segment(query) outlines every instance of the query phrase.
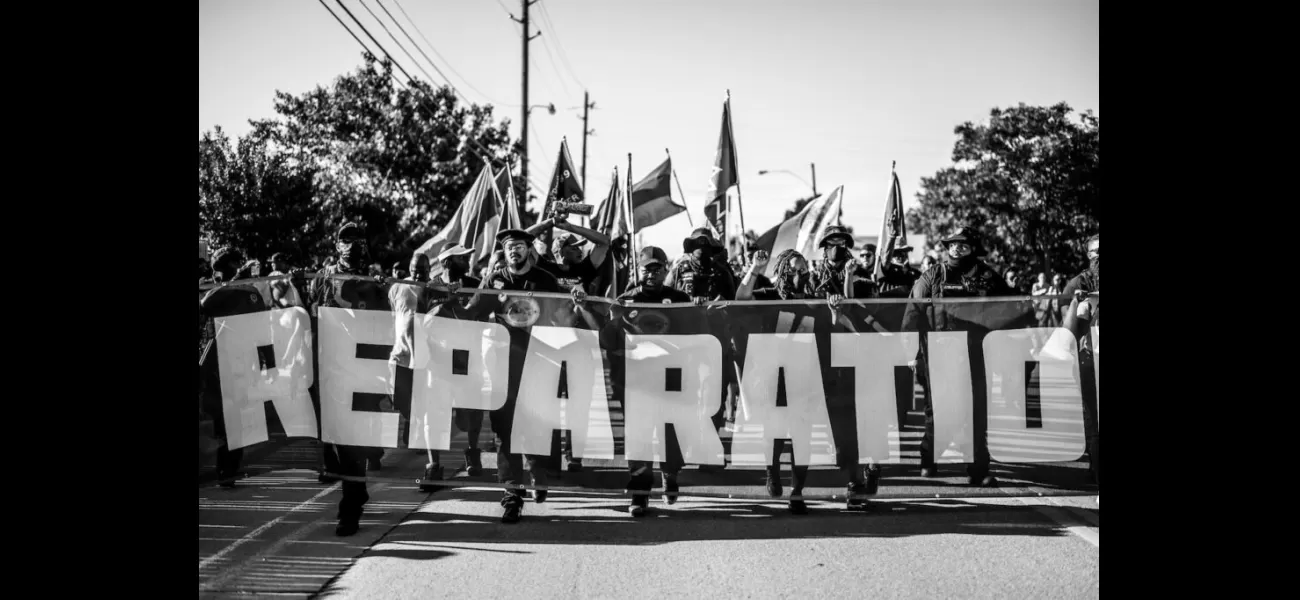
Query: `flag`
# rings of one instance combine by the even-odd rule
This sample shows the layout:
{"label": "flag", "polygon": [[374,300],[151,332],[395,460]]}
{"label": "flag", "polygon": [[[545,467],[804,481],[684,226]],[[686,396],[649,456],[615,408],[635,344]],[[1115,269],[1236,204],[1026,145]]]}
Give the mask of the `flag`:
{"label": "flag", "polygon": [[522,220],[520,216],[518,203],[513,184],[513,180],[509,164],[497,174],[495,183],[498,195],[504,207],[499,211],[502,216],[502,229],[524,229]]}
{"label": "flag", "polygon": [[596,209],[592,218],[592,228],[610,237],[611,241],[621,237],[630,235],[631,229],[626,213],[625,205],[622,201],[623,194],[619,184],[617,168],[615,168],[612,177],[611,186],[606,198]]}
{"label": "flag", "polygon": [[878,280],[883,276],[883,268],[893,250],[908,245],[905,228],[905,222],[901,191],[899,180],[895,171],[892,178],[892,184],[884,210],[881,233],[878,239],[878,245],[872,277]]}
{"label": "flag", "polygon": [[563,139],[549,186],[546,199],[541,213],[541,219],[546,219],[552,217],[551,210],[552,204],[558,201],[573,203],[582,203],[584,199],[584,192],[567,145],[567,139]]}
{"label": "flag", "polygon": [[634,186],[631,200],[633,215],[634,231],[642,230],[676,214],[686,211],[686,207],[673,202],[671,196],[671,158],[669,158]]}
{"label": "flag", "polygon": [[419,247],[415,253],[427,255],[431,262],[431,276],[436,276],[442,272],[442,265],[434,261],[446,245],[453,242],[476,250],[470,257],[470,264],[475,269],[487,263],[496,247],[496,237],[502,216],[500,212],[501,203],[490,166],[485,166],[462,202],[443,229]]}
{"label": "flag", "polygon": [[767,251],[772,259],[762,273],[770,278],[773,274],[776,256],[787,249],[798,250],[809,263],[821,256],[817,246],[818,238],[825,227],[840,224],[843,186],[839,186],[828,196],[815,198],[809,202],[794,216],[760,236],[756,244],[757,248]]}
{"label": "flag", "polygon": [[[624,195],[620,186],[617,168],[614,168],[611,185],[606,198],[597,208],[591,219],[592,228],[608,236],[612,246],[618,245],[620,239],[625,240],[627,248],[631,249],[631,227],[627,214],[627,205],[624,201]],[[592,293],[611,298],[617,297],[622,291],[626,280],[627,271],[611,250],[601,268],[601,274]]]}
{"label": "flag", "polygon": [[707,193],[706,204],[704,210],[706,218],[713,227],[717,236],[726,236],[728,212],[727,191],[733,186],[738,185],[738,167],[736,157],[735,144],[732,132],[728,98],[724,103],[724,107],[721,131],[713,169]]}

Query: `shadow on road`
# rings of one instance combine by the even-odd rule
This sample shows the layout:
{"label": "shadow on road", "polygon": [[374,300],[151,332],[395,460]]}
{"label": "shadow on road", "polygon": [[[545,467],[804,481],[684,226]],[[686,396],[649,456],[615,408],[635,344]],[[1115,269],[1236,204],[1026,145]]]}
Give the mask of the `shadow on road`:
{"label": "shadow on road", "polygon": [[[670,507],[655,502],[645,518],[630,518],[627,502],[608,502],[608,496],[568,494],[550,497],[545,505],[527,504],[522,522],[514,525],[501,524],[496,510],[488,516],[432,512],[415,512],[386,536],[383,543],[440,544],[427,550],[409,548],[401,550],[374,549],[366,556],[386,556],[395,551],[406,558],[435,559],[445,556],[443,543],[575,544],[651,545],[693,541],[857,537],[893,538],[924,535],[960,534],[967,535],[1062,536],[1070,535],[1029,505],[1000,505],[951,500],[900,501],[874,503],[868,512],[849,512],[840,505],[811,502],[809,515],[790,515],[783,502],[683,501]],[[444,499],[496,505],[502,495],[494,491],[463,490],[451,493]],[[1093,509],[1076,509],[1094,514]],[[569,516],[580,511],[588,514]]]}

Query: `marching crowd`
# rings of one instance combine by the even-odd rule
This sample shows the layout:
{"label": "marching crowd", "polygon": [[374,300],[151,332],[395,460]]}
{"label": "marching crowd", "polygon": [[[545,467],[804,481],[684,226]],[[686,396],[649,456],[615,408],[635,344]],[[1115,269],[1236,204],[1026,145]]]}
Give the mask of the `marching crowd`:
{"label": "marching crowd", "polygon": [[[645,247],[632,254],[625,242],[559,218],[549,218],[525,230],[507,229],[496,234],[497,248],[486,267],[476,271],[468,260],[475,250],[450,243],[434,258],[419,253],[406,264],[392,264],[389,281],[369,263],[364,233],[356,223],[347,223],[337,232],[336,256],[314,273],[292,270],[282,255],[271,256],[269,274],[231,248],[216,251],[211,258],[211,278],[201,278],[200,284],[218,284],[200,295],[200,346],[211,354],[211,318],[291,306],[305,306],[314,317],[319,307],[392,309],[398,334],[389,359],[392,391],[383,409],[409,412],[415,313],[426,313],[472,320],[494,319],[507,327],[512,339],[507,402],[489,415],[496,440],[498,481],[504,485],[502,522],[519,522],[525,505],[524,470],[530,476],[535,503],[546,501],[548,478],[557,474],[562,459],[570,471],[582,470],[581,459],[571,456],[557,433],[550,456],[512,453],[509,436],[529,331],[504,318],[499,295],[456,293],[467,288],[570,293],[577,309],[565,317],[602,331],[602,348],[622,348],[617,325],[620,303],[704,303],[717,301],[823,299],[833,309],[849,298],[945,298],[1043,295],[1034,305],[1038,326],[1066,326],[1077,332],[1099,324],[1099,235],[1091,236],[1086,249],[1091,267],[1071,278],[1041,273],[1028,285],[1020,269],[996,270],[981,259],[987,255],[975,230],[962,228],[940,240],[940,253],[923,257],[920,270],[909,265],[913,248],[898,239],[876,275],[876,248],[870,244],[855,258],[853,237],[844,226],[828,226],[818,238],[818,257],[788,249],[771,258],[762,250],[731,258],[709,228],[696,228],[682,243],[682,253],[671,261],[663,248]],[[853,403],[831,401],[851,384],[829,369],[824,378],[839,467],[846,481],[847,508],[862,510],[878,488],[880,465],[858,465]],[[367,498],[365,471],[378,469],[383,449],[324,444],[321,481],[343,480],[337,534],[355,533]],[[965,472],[970,486],[997,486],[990,472],[982,364],[972,364],[977,452]],[[723,391],[713,425],[734,431],[743,340],[723,344]],[[926,393],[920,475],[936,477],[933,419],[923,344],[915,374]],[[630,514],[645,515],[654,481],[653,462],[629,461]],[[455,409],[454,421],[470,437],[465,466],[470,476],[482,473],[479,439],[485,411]],[[1099,482],[1099,439],[1092,377],[1081,377],[1085,390],[1084,415],[1091,477]],[[669,434],[666,458],[660,465],[665,501],[672,505],[679,495],[678,474],[684,465],[676,438]],[[214,361],[200,356],[201,413],[220,415],[220,389]],[[216,464],[222,485],[234,486],[242,453],[221,446]],[[808,466],[793,465],[789,512],[803,515],[808,509],[802,497]],[[767,471],[766,491],[773,497],[782,497],[779,442]],[[607,352],[616,403],[620,401],[624,363],[618,349]],[[289,278],[267,283],[254,295],[238,279],[306,274],[302,287]],[[422,490],[443,476],[437,451],[429,451]],[[585,309],[588,295],[617,298],[607,316]],[[1079,336],[1081,364],[1090,369],[1088,336]],[[329,278],[334,274],[368,275],[372,281]],[[224,439],[224,423],[215,417],[216,436]],[[440,283],[447,291],[403,282]],[[434,280],[431,265],[441,266]]]}

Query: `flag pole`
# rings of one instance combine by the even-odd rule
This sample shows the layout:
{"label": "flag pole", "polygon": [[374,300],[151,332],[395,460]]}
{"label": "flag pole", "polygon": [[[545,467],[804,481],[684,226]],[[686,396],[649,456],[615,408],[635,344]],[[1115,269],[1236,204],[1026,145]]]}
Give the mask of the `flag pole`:
{"label": "flag pole", "polygon": [[630,263],[632,266],[632,273],[636,273],[639,268],[636,239],[636,229],[632,211],[632,192],[633,188],[632,171],[632,154],[628,152],[628,161],[627,184],[625,198],[625,202],[626,210],[625,214],[628,220],[629,234]]}
{"label": "flag pole", "polygon": [[740,245],[742,249],[741,253],[742,257],[746,246],[745,239],[746,232],[743,214],[743,205],[739,172],[738,154],[736,150],[735,134],[731,116],[730,103],[730,92],[728,88],[727,93],[727,108],[728,130],[730,134],[732,147],[731,149],[733,161],[736,166],[736,185],[737,191],[736,212],[739,218],[740,228]]}
{"label": "flag pole", "polygon": [[[675,171],[675,167],[672,170],[672,175],[679,191],[679,195],[683,201],[683,206],[687,208],[686,212],[688,216],[688,222],[694,230],[693,220],[690,214],[690,211],[686,204],[686,198],[680,185],[680,181]],[[665,152],[671,160],[669,149],[665,148]]]}

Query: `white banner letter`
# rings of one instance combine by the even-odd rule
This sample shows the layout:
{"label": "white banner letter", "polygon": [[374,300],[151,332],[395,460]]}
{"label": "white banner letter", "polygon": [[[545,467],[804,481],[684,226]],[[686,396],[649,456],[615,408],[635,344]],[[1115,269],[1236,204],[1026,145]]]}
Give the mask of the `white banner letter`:
{"label": "white banner letter", "polygon": [[[603,363],[596,331],[559,327],[533,326],[517,398],[511,435],[512,451],[522,454],[550,455],[553,430],[572,430],[575,458],[613,459],[613,434],[608,411],[608,401],[604,384]],[[565,366],[568,399],[558,398],[561,365]]]}
{"label": "white banner letter", "polygon": [[[291,308],[233,316],[215,318],[217,356],[225,424],[230,450],[244,447],[269,440],[264,405],[269,400],[273,405],[288,437],[317,437],[317,421],[308,390],[313,380],[311,327],[308,314],[302,308]],[[264,371],[259,364],[258,346],[272,346],[274,367]]]}
{"label": "white banner letter", "polygon": [[[835,333],[831,337],[833,367],[855,367],[854,379],[856,423],[858,438],[858,462],[901,463],[901,433],[896,398],[895,367],[904,367],[917,356],[919,336],[916,332],[888,333]],[[910,391],[912,380],[909,375],[908,382]]]}
{"label": "white banner letter", "polygon": [[717,338],[711,335],[638,335],[628,333],[626,339],[626,363],[624,389],[625,409],[625,455],[628,460],[665,461],[667,454],[666,424],[672,424],[685,462],[691,464],[724,465],[724,448],[710,417],[717,411],[722,386],[722,350]]}
{"label": "white banner letter", "polygon": [[399,413],[393,412],[353,411],[353,393],[388,394],[391,384],[386,352],[383,359],[358,359],[357,354],[358,344],[371,344],[391,347],[395,340],[392,312],[359,310],[323,307],[318,312],[320,388],[323,442],[345,445],[398,448]]}
{"label": "white banner letter", "polygon": [[[738,430],[733,437],[732,458],[736,465],[769,465],[773,457],[773,442],[777,439],[792,439],[794,461],[800,465],[834,465],[836,456],[835,445],[831,430],[815,336],[811,334],[778,334],[750,334],[740,389],[741,414],[737,422]],[[777,407],[778,382],[784,374],[786,407]]]}

